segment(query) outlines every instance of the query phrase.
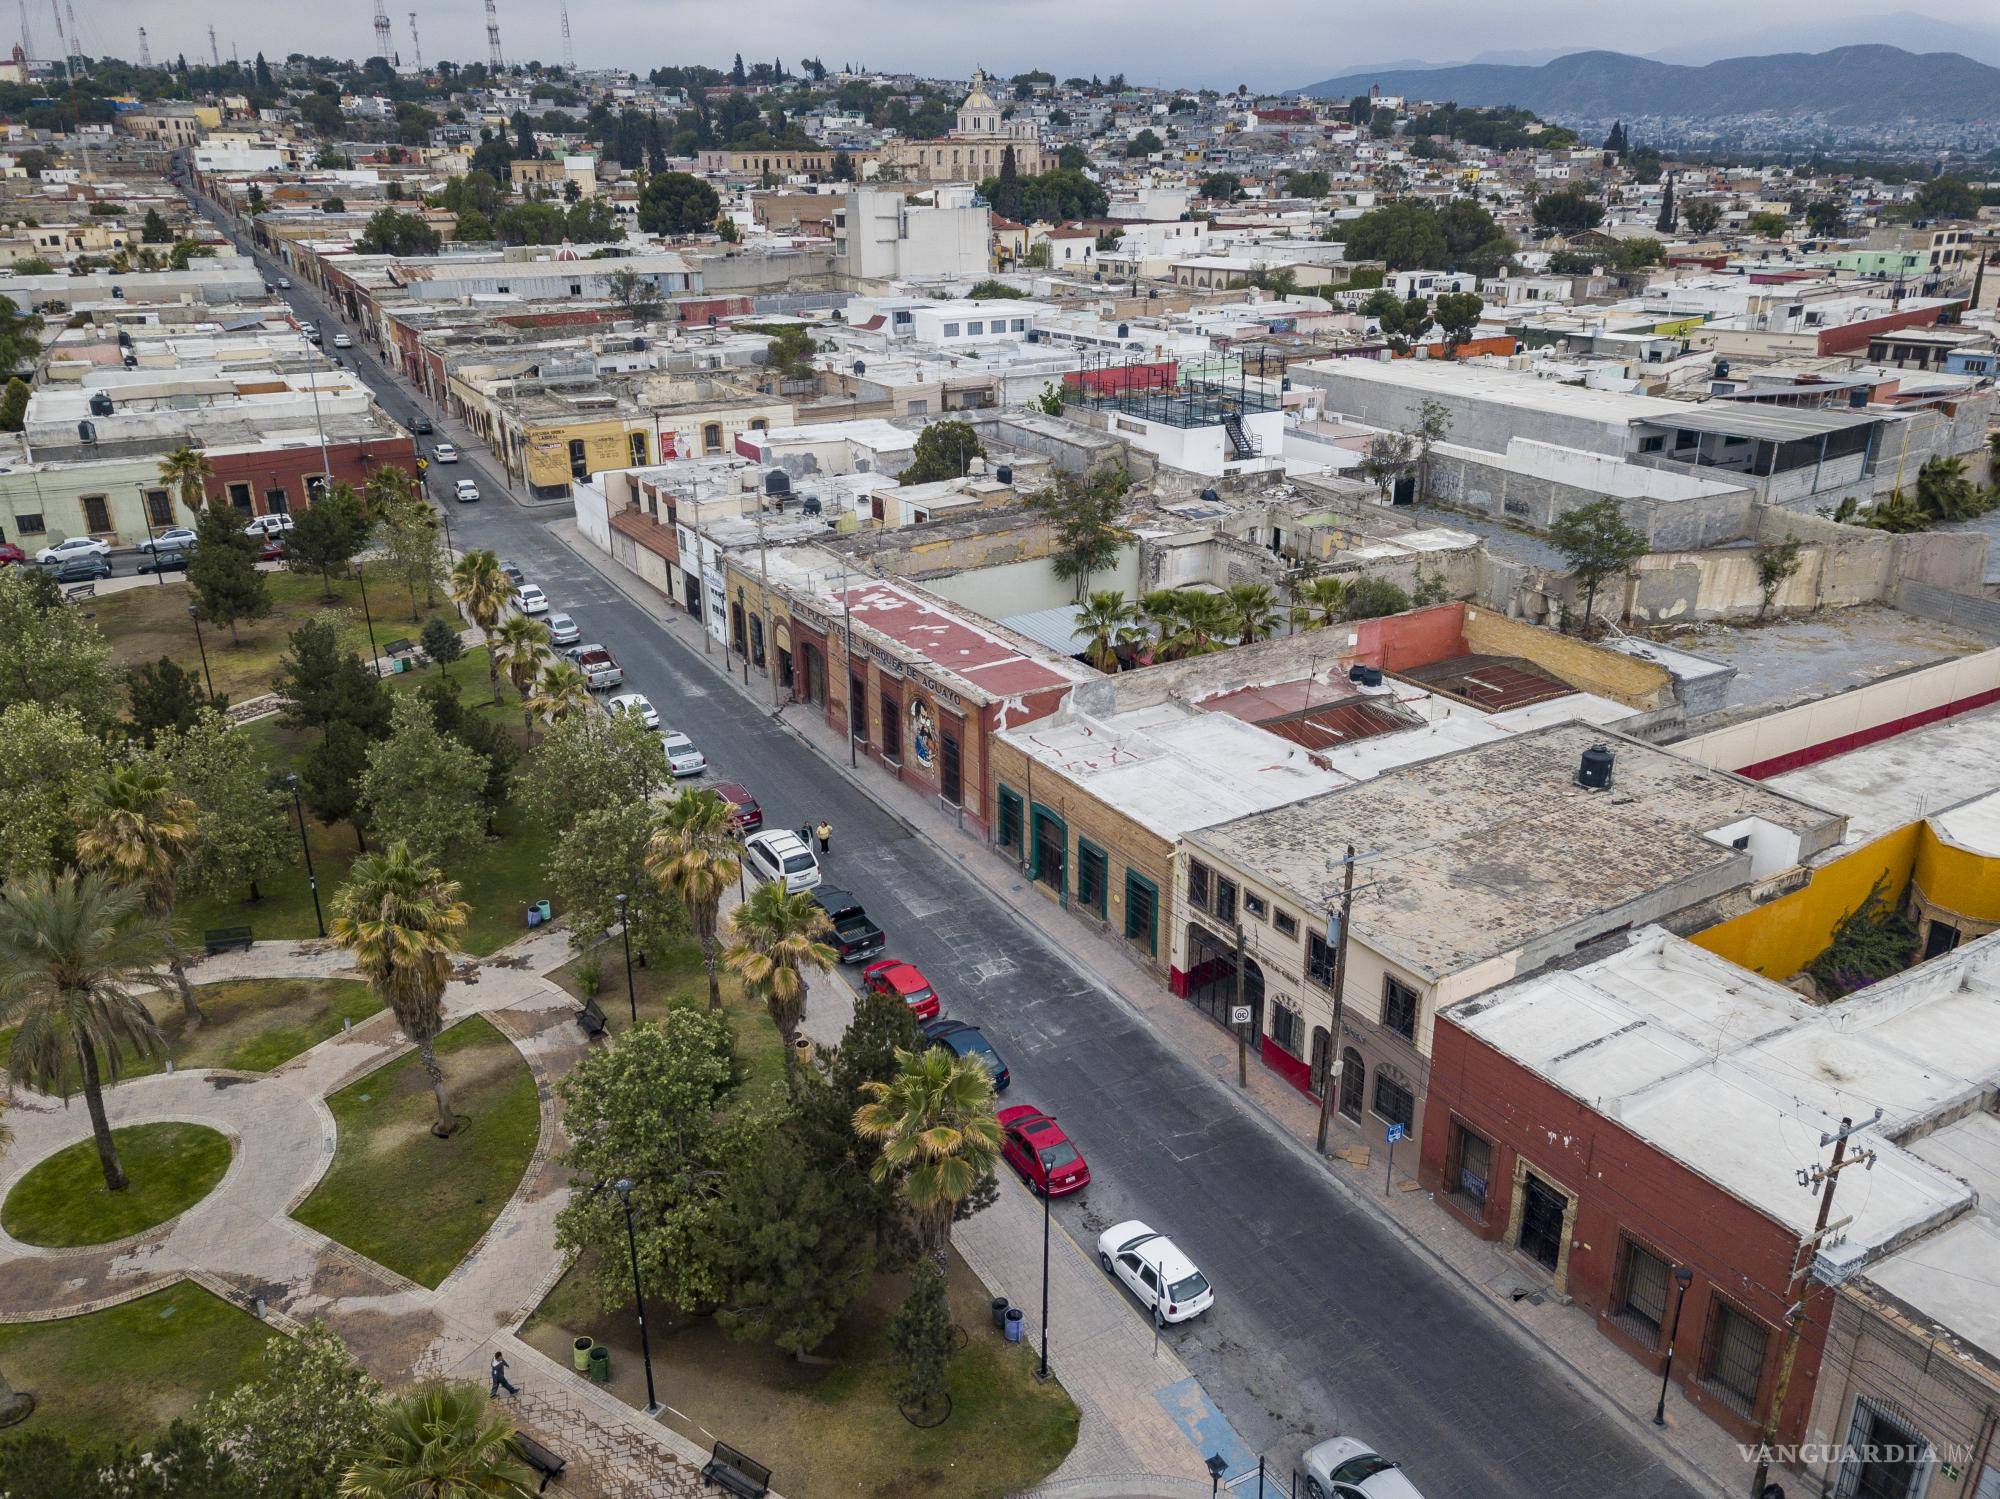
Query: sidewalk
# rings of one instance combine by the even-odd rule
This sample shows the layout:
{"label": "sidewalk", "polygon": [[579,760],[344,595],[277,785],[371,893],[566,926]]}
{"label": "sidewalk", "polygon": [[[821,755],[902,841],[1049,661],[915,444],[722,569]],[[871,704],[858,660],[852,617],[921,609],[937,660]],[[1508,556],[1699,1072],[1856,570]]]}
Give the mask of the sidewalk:
{"label": "sidewalk", "polygon": [[[1514,1329],[1680,1470],[1696,1488],[1734,1495],[1749,1481],[1736,1441],[1690,1405],[1676,1386],[1668,1392],[1665,1429],[1652,1425],[1660,1379],[1603,1338],[1589,1313],[1559,1301],[1504,1246],[1477,1238],[1415,1183],[1415,1142],[1398,1146],[1386,1193],[1382,1138],[1333,1113],[1326,1159],[1315,1151],[1318,1105],[1253,1057],[1244,1087],[1238,1083],[1235,1037],[1173,995],[1158,976],[1137,964],[1119,944],[1060,911],[977,834],[966,830],[929,795],[904,786],[871,761],[850,769],[845,738],[807,705],[792,705],[774,714],[776,721],[899,821],[951,858],[972,878],[1099,982],[1184,1056],[1204,1067],[1269,1129],[1322,1163],[1349,1200],[1381,1217],[1403,1235],[1413,1249],[1462,1282],[1488,1314]],[[630,571],[582,541],[572,524],[550,529],[674,633],[697,646],[698,626]],[[768,679],[754,672],[747,688],[730,668],[737,658],[719,653],[704,659],[739,692],[768,711]],[[1367,1165],[1349,1165],[1331,1153],[1365,1146]]]}

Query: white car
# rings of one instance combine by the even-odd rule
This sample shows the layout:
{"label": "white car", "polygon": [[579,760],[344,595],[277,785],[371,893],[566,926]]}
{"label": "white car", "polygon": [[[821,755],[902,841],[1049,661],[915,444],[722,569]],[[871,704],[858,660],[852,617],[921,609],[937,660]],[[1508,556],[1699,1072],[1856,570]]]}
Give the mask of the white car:
{"label": "white car", "polygon": [[268,538],[294,529],[296,520],[288,513],[274,513],[254,517],[247,523],[244,529],[246,535],[263,538]]}
{"label": "white car", "polygon": [[433,461],[439,464],[456,464],[459,460],[459,454],[454,445],[448,442],[438,442],[433,449]]}
{"label": "white car", "polygon": [[663,736],[663,745],[671,772],[677,778],[701,775],[707,768],[705,757],[687,736],[677,731],[667,730]]}
{"label": "white car", "polygon": [[63,562],[87,556],[105,557],[111,550],[109,543],[87,536],[72,536],[56,544],[40,549],[36,555],[38,563],[47,564]]}
{"label": "white car", "polygon": [[660,720],[657,711],[643,694],[629,693],[616,695],[606,700],[607,711],[614,713],[629,713],[638,717],[648,729],[658,728]]}
{"label": "white car", "polygon": [[197,533],[190,528],[175,526],[156,532],[148,539],[138,544],[140,550],[150,552],[165,550],[185,550],[197,541]]}
{"label": "white car", "polygon": [[281,275],[277,280],[277,285],[280,290],[288,290],[292,289],[292,283],[289,278]]}
{"label": "white car", "polygon": [[475,482],[469,479],[461,479],[456,482],[455,491],[455,497],[458,503],[474,503],[481,500],[481,494]]}
{"label": "white car", "polygon": [[531,616],[548,612],[549,604],[544,592],[537,586],[532,584],[523,584],[517,590],[514,596],[514,607],[522,614]]}
{"label": "white car", "polygon": [[779,881],[787,891],[795,892],[813,888],[821,883],[822,875],[818,861],[809,847],[796,833],[786,830],[769,830],[750,835],[744,842],[748,863],[761,879]]}
{"label": "white car", "polygon": [[335,334],[334,347],[338,349],[348,349],[352,347],[352,339],[347,333],[342,332]]}
{"label": "white car", "polygon": [[565,613],[551,615],[545,622],[549,633],[550,643],[559,648],[577,644],[581,639],[580,628],[575,620]]}
{"label": "white car", "polygon": [[1352,1437],[1330,1438],[1307,1450],[1303,1456],[1307,1492],[1314,1499],[1423,1499],[1419,1491],[1394,1462],[1381,1456],[1366,1444]]}
{"label": "white car", "polygon": [[1125,1283],[1161,1323],[1186,1321],[1209,1308],[1214,1301],[1212,1287],[1193,1262],[1166,1237],[1139,1220],[1128,1220],[1103,1231],[1098,1240],[1099,1261],[1106,1271]]}

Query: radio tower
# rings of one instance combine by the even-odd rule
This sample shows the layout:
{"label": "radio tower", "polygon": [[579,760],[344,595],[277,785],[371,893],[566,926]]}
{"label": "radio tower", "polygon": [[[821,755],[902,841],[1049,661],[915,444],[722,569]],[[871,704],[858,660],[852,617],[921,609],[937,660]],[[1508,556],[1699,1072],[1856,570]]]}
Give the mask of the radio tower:
{"label": "radio tower", "polygon": [[408,13],[412,40],[414,65],[421,72],[423,68],[420,43],[417,27],[417,12],[413,11]]}
{"label": "radio tower", "polygon": [[83,50],[80,32],[77,26],[73,2],[65,6],[67,15],[69,38],[69,53],[73,68],[72,76],[82,73]]}
{"label": "radio tower", "polygon": [[497,75],[504,66],[497,12],[496,0],[485,0],[486,29],[489,46],[489,70]]}
{"label": "radio tower", "polygon": [[152,63],[146,28],[142,25],[139,29],[139,66],[143,69],[151,69]]}
{"label": "radio tower", "polygon": [[31,62],[35,59],[34,45],[32,41],[28,18],[27,0],[19,0],[21,43],[24,56]]}
{"label": "radio tower", "polygon": [[208,35],[211,45],[212,64],[216,69],[220,69],[219,47],[213,25],[209,25],[208,30]]}
{"label": "radio tower", "polygon": [[375,0],[373,22],[375,54],[393,63],[391,28],[384,0]]}
{"label": "radio tower", "polygon": [[567,72],[573,75],[575,71],[575,66],[570,21],[566,0],[562,0],[561,11],[561,25],[564,67]]}

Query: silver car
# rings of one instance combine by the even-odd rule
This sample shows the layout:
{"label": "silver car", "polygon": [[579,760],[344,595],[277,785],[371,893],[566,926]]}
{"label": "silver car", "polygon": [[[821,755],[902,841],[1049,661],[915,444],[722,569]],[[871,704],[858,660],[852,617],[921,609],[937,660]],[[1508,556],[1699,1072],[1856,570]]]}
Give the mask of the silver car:
{"label": "silver car", "polygon": [[581,639],[580,627],[572,617],[565,613],[551,614],[546,621],[550,642],[555,647],[565,647],[577,644]]}
{"label": "silver car", "polygon": [[1321,1442],[1305,1452],[1302,1459],[1308,1494],[1314,1499],[1422,1499],[1420,1492],[1405,1475],[1398,1464],[1380,1455],[1362,1441],[1349,1437],[1334,1437]]}

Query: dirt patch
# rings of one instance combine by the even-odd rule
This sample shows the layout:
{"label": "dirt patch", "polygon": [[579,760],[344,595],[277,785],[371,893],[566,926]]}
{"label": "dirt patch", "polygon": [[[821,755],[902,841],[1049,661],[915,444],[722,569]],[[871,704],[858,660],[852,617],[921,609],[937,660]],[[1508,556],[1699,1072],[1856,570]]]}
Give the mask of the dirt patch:
{"label": "dirt patch", "polygon": [[428,1377],[434,1372],[425,1367],[427,1352],[444,1331],[443,1319],[430,1310],[414,1310],[398,1314],[371,1310],[333,1312],[328,1319],[362,1365],[385,1385],[403,1385]]}

